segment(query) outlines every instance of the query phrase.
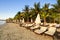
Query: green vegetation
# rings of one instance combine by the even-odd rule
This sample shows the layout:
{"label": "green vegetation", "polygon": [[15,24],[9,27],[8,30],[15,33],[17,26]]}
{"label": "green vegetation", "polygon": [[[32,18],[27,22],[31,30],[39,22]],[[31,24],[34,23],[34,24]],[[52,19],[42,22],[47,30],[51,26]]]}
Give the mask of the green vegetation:
{"label": "green vegetation", "polygon": [[[57,0],[57,3],[55,4],[51,4],[47,3],[49,4],[44,4],[44,5],[41,9],[40,4],[40,2],[36,3],[34,3],[34,7],[33,8],[29,8],[28,4],[27,6],[26,4],[25,7],[21,13],[20,11],[18,12],[17,13],[14,18],[15,20],[19,20],[20,23],[20,19],[23,19],[24,17],[25,21],[26,22],[30,22],[32,18],[33,20],[34,21],[38,13],[40,14],[41,18],[43,21],[41,22],[44,22],[44,26],[46,22],[51,22],[49,23],[53,22],[52,23],[58,22],[56,23],[60,23],[60,20],[59,22],[60,18],[60,0]],[[54,7],[50,8],[49,7],[50,5]],[[59,20],[55,20],[58,19],[59,19]]]}
{"label": "green vegetation", "polygon": [[49,4],[45,4],[42,8],[41,12],[41,16],[44,20],[44,26],[46,23],[46,17],[50,16],[49,15]]}

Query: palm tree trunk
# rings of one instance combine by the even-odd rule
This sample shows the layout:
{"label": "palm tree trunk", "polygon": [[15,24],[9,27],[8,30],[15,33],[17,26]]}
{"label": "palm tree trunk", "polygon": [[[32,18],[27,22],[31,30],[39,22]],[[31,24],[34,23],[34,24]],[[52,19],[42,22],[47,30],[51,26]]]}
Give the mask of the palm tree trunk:
{"label": "palm tree trunk", "polygon": [[44,18],[44,27],[46,23],[46,18]]}
{"label": "palm tree trunk", "polygon": [[29,22],[29,17],[27,17],[27,22]]}
{"label": "palm tree trunk", "polygon": [[20,19],[18,19],[18,20],[20,24]]}
{"label": "palm tree trunk", "polygon": [[54,22],[55,24],[55,20],[54,18]]}
{"label": "palm tree trunk", "polygon": [[16,22],[17,24],[17,19]]}

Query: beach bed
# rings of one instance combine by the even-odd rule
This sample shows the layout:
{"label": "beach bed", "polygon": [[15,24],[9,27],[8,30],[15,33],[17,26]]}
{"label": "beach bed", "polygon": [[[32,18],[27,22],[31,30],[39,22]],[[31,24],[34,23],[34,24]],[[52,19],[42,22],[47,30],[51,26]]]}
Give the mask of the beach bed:
{"label": "beach bed", "polygon": [[45,34],[53,36],[54,35],[56,31],[56,27],[51,27],[47,29],[49,30],[45,32]]}
{"label": "beach bed", "polygon": [[38,34],[41,34],[47,30],[47,27],[40,27],[40,29],[36,29],[34,32]]}
{"label": "beach bed", "polygon": [[29,28],[32,30],[39,28],[41,27],[38,25],[36,25]]}

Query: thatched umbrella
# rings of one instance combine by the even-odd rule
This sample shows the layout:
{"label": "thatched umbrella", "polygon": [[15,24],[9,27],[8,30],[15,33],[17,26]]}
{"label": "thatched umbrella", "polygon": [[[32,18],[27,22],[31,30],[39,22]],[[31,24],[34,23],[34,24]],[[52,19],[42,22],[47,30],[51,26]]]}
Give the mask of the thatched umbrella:
{"label": "thatched umbrella", "polygon": [[40,24],[41,22],[40,15],[38,13],[35,21],[36,24]]}
{"label": "thatched umbrella", "polygon": [[24,19],[23,17],[22,23],[24,23]]}

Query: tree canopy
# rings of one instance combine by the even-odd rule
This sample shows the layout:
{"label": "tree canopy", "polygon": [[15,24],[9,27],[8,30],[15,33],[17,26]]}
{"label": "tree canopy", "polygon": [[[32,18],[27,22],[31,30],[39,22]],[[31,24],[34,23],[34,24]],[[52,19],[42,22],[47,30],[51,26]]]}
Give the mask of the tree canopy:
{"label": "tree canopy", "polygon": [[[40,2],[37,3],[34,3],[33,8],[32,7],[30,8],[29,5],[25,5],[25,8],[23,9],[23,12],[20,12],[21,11],[17,12],[17,14],[15,15],[15,17],[14,17],[15,20],[19,20],[23,18],[25,19],[26,22],[30,22],[32,18],[33,21],[36,19],[37,14],[39,13],[41,17],[42,20],[45,20],[43,21],[44,22],[46,23],[47,21],[46,20],[50,18],[51,19],[50,22],[51,20],[54,20],[53,22],[56,22],[56,20],[55,19],[59,18],[60,16],[57,16],[57,15],[60,15],[60,0],[57,0],[57,3],[56,4],[50,4],[50,3],[47,3],[47,4],[45,3],[44,6],[42,8],[40,7]],[[54,6],[52,8],[49,8],[49,7],[51,5],[51,6]],[[52,18],[52,19],[51,18]]]}

